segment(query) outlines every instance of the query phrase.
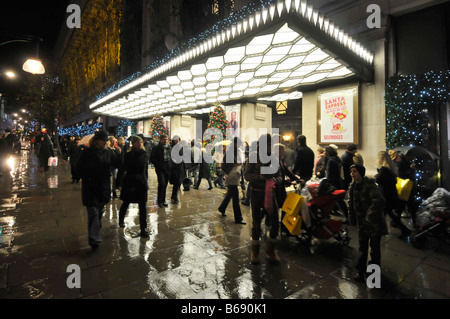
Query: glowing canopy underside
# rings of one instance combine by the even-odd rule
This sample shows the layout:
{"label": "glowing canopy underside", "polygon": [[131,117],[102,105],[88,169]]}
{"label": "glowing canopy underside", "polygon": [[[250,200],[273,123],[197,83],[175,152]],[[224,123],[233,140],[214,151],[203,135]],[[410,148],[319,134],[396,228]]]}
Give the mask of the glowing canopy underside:
{"label": "glowing canopy underside", "polygon": [[353,76],[369,81],[373,75],[372,67],[373,55],[332,23],[316,11],[304,1],[285,0],[262,9],[188,51],[171,59],[162,65],[95,102],[89,107],[96,113],[123,118],[134,119],[147,118],[157,114],[171,113],[190,114],[208,112],[212,104],[244,100],[258,100],[275,101],[301,97],[301,88],[313,85],[324,81],[341,79]]}

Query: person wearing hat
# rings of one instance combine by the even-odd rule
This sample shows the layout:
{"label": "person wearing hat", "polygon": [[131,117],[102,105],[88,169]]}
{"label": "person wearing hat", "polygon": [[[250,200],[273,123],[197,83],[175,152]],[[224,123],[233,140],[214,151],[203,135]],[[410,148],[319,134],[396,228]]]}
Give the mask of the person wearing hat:
{"label": "person wearing hat", "polygon": [[104,207],[111,199],[111,169],[120,166],[120,156],[121,151],[118,146],[114,146],[114,151],[110,148],[106,147],[109,137],[107,132],[103,130],[98,130],[94,135],[89,142],[89,144],[81,154],[80,158],[76,167],[76,178],[82,178],[82,204],[87,207],[88,219],[88,237],[89,243],[93,249],[96,249],[102,241],[101,232],[101,220]]}
{"label": "person wearing hat", "polygon": [[148,158],[142,138],[138,136],[132,136],[130,139],[131,146],[128,152],[124,156],[124,162],[123,166],[124,174],[123,181],[121,188],[120,198],[123,202],[119,212],[119,227],[125,227],[124,219],[130,203],[138,203],[139,207],[140,233],[140,237],[148,237],[149,235],[146,229],[147,227],[147,213],[146,208],[148,185],[148,174],[147,170],[148,164]]}
{"label": "person wearing hat", "polygon": [[365,176],[365,167],[358,164],[353,164],[350,168],[350,173],[353,180],[349,188],[349,209],[350,215],[355,215],[359,227],[358,231],[359,243],[359,252],[356,261],[356,273],[353,280],[360,282],[364,281],[364,276],[366,272],[369,244],[371,251],[371,264],[376,264],[381,267],[381,236],[387,235],[388,231],[385,217],[383,209],[385,204],[383,196],[374,179]]}

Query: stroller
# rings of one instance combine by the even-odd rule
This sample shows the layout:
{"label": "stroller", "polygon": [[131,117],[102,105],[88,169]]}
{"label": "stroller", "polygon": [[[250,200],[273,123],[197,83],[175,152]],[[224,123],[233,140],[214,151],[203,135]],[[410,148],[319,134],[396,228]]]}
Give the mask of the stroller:
{"label": "stroller", "polygon": [[350,241],[347,227],[344,227],[344,222],[342,218],[331,214],[336,206],[337,202],[345,197],[346,191],[344,190],[339,190],[332,186],[326,178],[319,181],[309,181],[306,185],[308,192],[309,190],[310,198],[307,204],[310,217],[310,226],[302,225],[301,233],[296,237],[299,242],[306,245],[311,245],[311,241],[313,237],[325,240],[332,238],[334,238],[339,246],[348,246]]}
{"label": "stroller", "polygon": [[419,207],[416,217],[416,225],[418,229],[418,232],[412,236],[412,244],[417,248],[421,248],[427,239],[427,235],[431,234],[442,239],[446,240],[450,239],[450,192],[442,188],[437,188],[430,197],[425,200]]}

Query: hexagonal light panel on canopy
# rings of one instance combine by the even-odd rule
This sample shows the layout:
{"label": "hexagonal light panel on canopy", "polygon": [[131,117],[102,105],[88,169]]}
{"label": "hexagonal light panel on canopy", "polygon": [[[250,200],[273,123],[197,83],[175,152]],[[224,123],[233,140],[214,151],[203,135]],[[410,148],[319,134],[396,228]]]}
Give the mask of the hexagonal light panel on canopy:
{"label": "hexagonal light panel on canopy", "polygon": [[280,99],[301,97],[301,88],[315,85],[320,82],[356,76],[369,82],[373,77],[373,55],[304,1],[300,0],[284,0],[263,8],[191,49],[172,58],[163,64],[93,103],[89,106],[94,112],[117,117],[132,119],[148,118],[158,113],[200,114],[209,110],[212,104],[219,102],[223,103],[248,99],[272,101]]}

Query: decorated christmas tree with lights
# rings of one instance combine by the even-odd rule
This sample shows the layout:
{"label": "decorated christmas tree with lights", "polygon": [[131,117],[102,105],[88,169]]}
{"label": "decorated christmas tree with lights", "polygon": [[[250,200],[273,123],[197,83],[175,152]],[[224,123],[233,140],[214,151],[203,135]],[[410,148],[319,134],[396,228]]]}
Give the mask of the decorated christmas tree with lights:
{"label": "decorated christmas tree with lights", "polygon": [[168,132],[164,124],[161,114],[157,114],[153,117],[149,133],[151,137],[156,138],[160,138],[158,137],[162,134],[164,134],[168,135]]}
{"label": "decorated christmas tree with lights", "polygon": [[[390,78],[386,85],[385,103],[386,105],[386,145],[389,150],[400,146],[420,146],[432,152],[434,151],[434,136],[436,135],[433,123],[441,105],[450,101],[450,70],[436,72],[432,71],[421,74],[401,75],[397,75]],[[414,165],[417,188],[416,200],[420,203],[424,199],[431,194],[430,184],[431,184],[437,169],[436,165],[430,156],[415,156],[412,158],[406,158]]]}
{"label": "decorated christmas tree with lights", "polygon": [[210,121],[208,124],[208,128],[216,128],[220,130],[222,132],[223,138],[225,138],[227,130],[229,127],[225,112],[223,108],[220,104],[216,104],[215,108],[213,112],[210,116]]}
{"label": "decorated christmas tree with lights", "polygon": [[[210,120],[208,124],[208,129],[212,129],[212,134],[210,138],[204,140],[204,146],[210,144],[214,145],[214,141],[218,139],[221,140],[226,138],[226,132],[229,127],[225,112],[223,106],[218,103],[215,106],[214,111],[210,115]],[[207,151],[212,151],[211,149]]]}

